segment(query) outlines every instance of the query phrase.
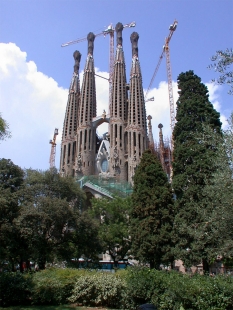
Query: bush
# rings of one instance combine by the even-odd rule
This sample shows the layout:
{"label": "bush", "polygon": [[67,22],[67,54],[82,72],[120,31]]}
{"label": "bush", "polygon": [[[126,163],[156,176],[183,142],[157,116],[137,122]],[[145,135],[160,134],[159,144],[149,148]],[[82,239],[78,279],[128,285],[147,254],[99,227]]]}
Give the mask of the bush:
{"label": "bush", "polygon": [[213,278],[201,275],[185,275],[177,272],[171,271],[168,272],[164,271],[151,270],[147,268],[132,268],[128,273],[126,280],[127,284],[127,295],[131,297],[127,301],[127,309],[135,309],[136,306],[143,303],[152,303],[160,309],[173,310],[180,310],[182,305],[184,309],[201,310],[233,310],[233,278],[219,275]]}
{"label": "bush", "polygon": [[102,306],[118,308],[122,306],[124,300],[123,293],[126,289],[126,285],[124,280],[120,277],[116,276],[115,274],[105,273],[100,272],[96,271],[82,276],[78,279],[76,283],[73,291],[71,296],[68,300],[71,302],[76,302],[80,303],[84,305],[95,306]]}
{"label": "bush", "polygon": [[84,272],[76,269],[64,269],[52,268],[50,269],[44,270],[34,274],[33,279],[32,300],[33,304],[55,305],[67,303],[67,298],[70,296],[78,277]]}
{"label": "bush", "polygon": [[1,302],[0,306],[10,306],[17,305],[22,304],[20,305],[26,304],[30,302],[30,297],[31,293],[30,292],[32,284],[32,279],[30,274],[25,275],[17,272],[18,273],[8,272],[1,272],[0,275],[0,298]]}
{"label": "bush", "polygon": [[30,304],[56,305],[71,302],[76,302],[92,306],[102,306],[114,308],[135,309],[139,305],[145,303],[153,303],[160,310],[178,310],[182,309],[189,310],[233,310],[233,278],[219,275],[213,278],[208,276],[194,275],[186,275],[176,272],[151,270],[147,268],[134,267],[126,270],[118,271],[113,274],[94,271],[71,269],[62,269],[54,268],[45,270],[31,274],[27,274],[4,272],[0,273],[0,283],[2,306]]}
{"label": "bush", "polygon": [[126,299],[127,309],[135,309],[138,305],[146,303],[152,303],[152,299],[154,304],[158,306],[159,299],[165,290],[164,278],[161,271],[153,270],[148,269],[150,268],[139,267],[129,268],[126,278],[127,286],[127,291],[126,295],[130,297]]}

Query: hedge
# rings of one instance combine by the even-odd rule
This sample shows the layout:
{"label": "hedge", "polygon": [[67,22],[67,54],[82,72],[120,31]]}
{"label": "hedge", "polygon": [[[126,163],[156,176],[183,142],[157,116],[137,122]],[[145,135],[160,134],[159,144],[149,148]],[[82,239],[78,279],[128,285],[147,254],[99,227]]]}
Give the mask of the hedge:
{"label": "hedge", "polygon": [[2,305],[8,306],[13,305],[34,304],[54,305],[70,303],[76,303],[89,306],[100,306],[109,307],[117,309],[134,309],[139,305],[145,303],[152,303],[157,306],[158,310],[164,309],[169,310],[233,310],[233,277],[222,275],[212,277],[200,275],[186,275],[173,271],[160,271],[134,267],[126,270],[118,271],[115,274],[102,272],[72,269],[50,269],[30,274],[10,273],[0,273],[0,284]]}

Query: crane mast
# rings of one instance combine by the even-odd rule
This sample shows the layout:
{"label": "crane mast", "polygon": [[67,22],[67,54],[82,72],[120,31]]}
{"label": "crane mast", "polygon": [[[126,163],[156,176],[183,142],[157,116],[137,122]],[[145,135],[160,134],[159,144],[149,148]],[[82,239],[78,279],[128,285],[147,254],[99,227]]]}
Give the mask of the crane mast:
{"label": "crane mast", "polygon": [[[164,56],[165,53],[166,57],[166,67],[167,71],[168,87],[169,100],[170,112],[170,122],[172,131],[173,131],[175,123],[175,119],[174,102],[172,84],[172,74],[171,67],[170,54],[169,43],[173,35],[173,34],[177,27],[178,22],[176,19],[174,22],[169,28],[170,31],[168,36],[165,40],[165,45],[163,46],[163,50],[159,58],[159,60],[155,70],[148,88],[145,95],[145,99],[146,99],[151,88],[154,80]],[[172,142],[172,147],[173,145],[173,140]]]}
{"label": "crane mast", "polygon": [[50,165],[50,169],[55,167],[55,163],[56,147],[56,137],[58,134],[58,130],[59,129],[55,128],[54,133],[53,140],[50,140],[49,142],[51,145],[50,159],[49,161]]}
{"label": "crane mast", "polygon": [[167,69],[168,87],[169,101],[170,111],[170,115],[171,127],[172,131],[173,131],[175,124],[175,119],[174,102],[173,94],[172,81],[172,74],[171,69],[170,54],[169,47],[168,45],[165,47],[166,51],[166,65]]}

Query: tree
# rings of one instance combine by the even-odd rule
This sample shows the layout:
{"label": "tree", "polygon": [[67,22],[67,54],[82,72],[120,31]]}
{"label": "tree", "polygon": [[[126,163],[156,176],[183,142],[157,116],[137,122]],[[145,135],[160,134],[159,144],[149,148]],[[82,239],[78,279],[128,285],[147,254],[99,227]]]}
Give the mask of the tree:
{"label": "tree", "polygon": [[[64,259],[73,255],[73,251],[77,251],[73,243],[77,240],[75,230],[80,222],[80,207],[84,202],[84,194],[80,189],[78,185],[72,177],[61,177],[55,168],[42,172],[29,169],[26,172],[26,177],[24,183],[24,187],[21,191],[21,196],[19,202],[21,206],[20,214],[14,222],[19,232],[21,246],[18,250],[18,254],[22,262],[30,258],[38,262],[41,269],[44,269],[46,261],[52,261],[57,258]],[[23,252],[19,250],[23,247]]]}
{"label": "tree", "polygon": [[30,260],[36,261],[39,265],[40,269],[45,269],[45,262],[52,262],[55,260],[67,260],[73,257],[79,257],[83,254],[90,257],[99,251],[99,242],[97,236],[97,229],[94,221],[87,217],[82,215],[81,211],[85,204],[85,195],[73,178],[69,177],[61,177],[55,168],[44,172],[29,169],[24,171],[9,160],[2,159],[0,162],[0,213],[1,217],[0,222],[0,254],[2,259],[11,262],[13,271],[15,264],[20,264],[20,270],[23,271],[23,262],[27,262],[28,268]]}
{"label": "tree", "polygon": [[173,199],[172,190],[166,175],[163,170],[161,164],[156,155],[151,152],[151,150],[148,150],[143,153],[140,163],[135,172],[134,179],[134,184],[132,196],[131,230],[132,246],[132,253],[141,263],[149,263],[151,268],[159,268],[160,264],[163,263],[167,265],[173,261],[172,249],[173,245],[171,239],[172,235],[174,206]]}
{"label": "tree", "polygon": [[92,199],[91,207],[90,212],[93,218],[97,219],[99,226],[99,237],[102,244],[102,249],[104,253],[108,253],[111,257],[115,264],[120,260],[124,260],[130,249],[131,245],[129,234],[129,226],[130,220],[129,216],[130,210],[130,198],[126,198],[114,197],[114,199],[108,199],[104,198],[100,199]]}
{"label": "tree", "polygon": [[233,50],[231,49],[227,49],[224,51],[220,50],[215,53],[216,54],[211,57],[211,59],[214,63],[208,66],[209,69],[213,69],[218,72],[220,73],[220,74],[219,78],[211,80],[215,82],[220,85],[225,84],[229,84],[231,88],[228,93],[232,95],[233,95],[233,70],[230,70],[231,65],[232,67],[233,61]]}
{"label": "tree", "polygon": [[0,116],[0,141],[3,140],[7,139],[5,138],[10,138],[11,136],[11,134],[9,130],[9,126],[7,122],[1,117],[1,113]]}
{"label": "tree", "polygon": [[207,183],[212,177],[216,156],[216,148],[210,143],[204,144],[194,137],[203,132],[203,125],[208,125],[213,131],[215,135],[221,135],[221,127],[220,116],[209,101],[207,87],[202,83],[200,78],[191,71],[188,71],[178,76],[178,81],[179,97],[177,104],[176,124],[173,133],[174,141],[173,164],[173,179],[172,184],[176,197],[175,210],[176,208],[174,241],[176,245],[175,252],[177,259],[182,259],[185,265],[189,266],[203,262],[203,267],[206,272],[209,268],[208,264],[210,261],[209,253],[213,246],[213,240],[209,236],[209,227],[206,222],[206,213],[211,214],[212,207],[204,193],[204,189]]}
{"label": "tree", "polygon": [[232,230],[233,214],[233,184],[232,180],[233,172],[233,155],[232,151],[233,141],[233,114],[232,112],[229,122],[229,128],[223,131],[223,136],[216,135],[209,126],[203,126],[203,133],[195,138],[201,143],[207,145],[211,144],[216,150],[216,156],[213,164],[214,166],[212,175],[212,179],[206,180],[206,185],[204,189],[204,195],[208,200],[212,207],[209,208],[210,212],[209,215],[206,211],[205,218],[206,225],[209,228],[208,237],[213,239],[213,246],[211,255],[216,258],[217,255],[224,258],[224,260],[233,258],[233,234]]}
{"label": "tree", "polygon": [[14,266],[14,260],[13,262],[14,255],[12,251],[15,244],[17,233],[15,232],[14,221],[18,216],[20,212],[20,207],[18,202],[20,195],[20,190],[23,185],[24,177],[24,171],[20,167],[16,165],[9,159],[0,159],[0,257],[2,260],[7,259],[12,263],[12,270]]}
{"label": "tree", "polygon": [[98,255],[102,252],[102,248],[101,241],[99,237],[99,227],[97,222],[86,212],[82,212],[77,219],[74,227],[73,228],[72,246],[74,249],[73,253],[73,257],[77,258],[84,257],[87,259],[91,259],[94,261],[98,260]]}

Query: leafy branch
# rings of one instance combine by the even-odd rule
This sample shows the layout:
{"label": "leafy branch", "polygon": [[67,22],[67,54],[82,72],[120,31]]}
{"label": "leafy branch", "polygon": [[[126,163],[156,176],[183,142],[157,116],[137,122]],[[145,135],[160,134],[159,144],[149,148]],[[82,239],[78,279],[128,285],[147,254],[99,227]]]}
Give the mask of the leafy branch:
{"label": "leafy branch", "polygon": [[228,93],[232,95],[233,95],[233,70],[230,70],[230,67],[233,63],[233,50],[231,49],[227,49],[224,51],[220,50],[216,51],[215,55],[211,56],[211,61],[215,62],[208,66],[208,69],[214,69],[215,72],[219,72],[220,76],[216,79],[212,79],[212,82],[214,82],[220,85],[226,84],[230,85],[231,88]]}

